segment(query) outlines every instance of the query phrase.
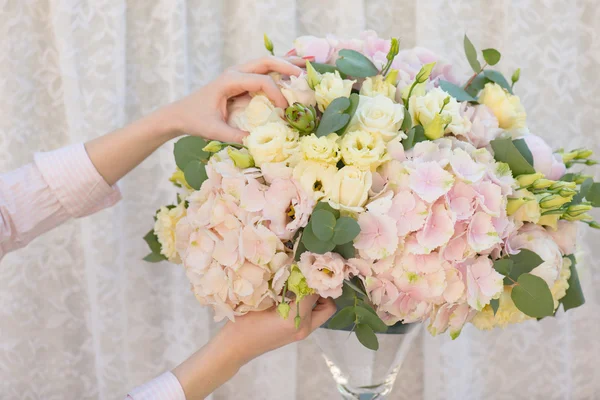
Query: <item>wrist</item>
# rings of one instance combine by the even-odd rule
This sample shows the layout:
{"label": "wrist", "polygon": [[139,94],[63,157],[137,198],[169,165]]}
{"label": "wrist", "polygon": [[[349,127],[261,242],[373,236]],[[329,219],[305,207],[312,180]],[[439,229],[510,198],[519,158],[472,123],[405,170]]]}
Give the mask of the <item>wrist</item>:
{"label": "wrist", "polygon": [[156,125],[156,134],[164,142],[174,139],[182,135],[185,130],[182,125],[184,125],[176,107],[176,103],[172,103],[159,109],[152,114],[155,121],[153,121]]}

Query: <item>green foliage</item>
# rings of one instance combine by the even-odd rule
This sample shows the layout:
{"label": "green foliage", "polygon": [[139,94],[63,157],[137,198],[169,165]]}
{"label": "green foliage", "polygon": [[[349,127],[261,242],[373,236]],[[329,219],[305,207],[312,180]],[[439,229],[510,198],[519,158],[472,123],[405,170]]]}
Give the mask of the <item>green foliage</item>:
{"label": "green foliage", "polygon": [[468,87],[469,88],[464,89],[468,94],[474,98],[478,98],[478,93],[483,89],[486,83],[490,82],[485,76],[485,75],[480,73],[473,79]]}
{"label": "green foliage", "polygon": [[353,325],[356,319],[355,306],[349,306],[344,308],[337,312],[329,322],[328,327],[329,329],[340,330],[352,325]]}
{"label": "green foliage", "polygon": [[495,49],[491,48],[487,49],[485,49],[482,51],[484,59],[488,65],[493,66],[497,64],[500,60],[501,56],[500,52]]}
{"label": "green foliage", "polygon": [[493,314],[496,315],[496,313],[499,307],[499,299],[493,299],[490,301],[490,305],[493,311]]}
{"label": "green foliage", "polygon": [[464,36],[464,48],[465,54],[470,65],[474,72],[477,73],[481,71],[481,65],[477,57],[477,51],[472,43],[466,34]]}
{"label": "green foliage", "polygon": [[415,77],[415,83],[412,85],[416,84],[419,84],[424,83],[428,80],[434,67],[436,63],[432,62],[433,63],[424,64],[420,70]]}
{"label": "green foliage", "polygon": [[[575,204],[574,205],[582,203],[584,199],[589,196],[591,188],[593,187],[594,182],[592,178],[587,178],[580,186],[579,191],[573,198],[571,202],[571,204]],[[593,193],[590,197],[594,197]]]}
{"label": "green foliage", "polygon": [[554,303],[551,291],[546,282],[541,278],[528,273],[520,275],[517,283],[512,290],[511,297],[516,307],[526,315],[536,318],[541,318],[554,315]]}
{"label": "green foliage", "polygon": [[517,149],[525,159],[530,165],[534,165],[534,161],[533,156],[524,139],[515,139],[517,140],[513,140],[513,143]]}
{"label": "green foliage", "polygon": [[337,245],[334,249],[333,251],[339,254],[346,259],[354,258],[356,250],[355,249],[352,241],[350,241],[346,243],[341,245]]}
{"label": "green foliage", "polygon": [[334,228],[336,228],[336,219],[334,215],[330,212],[322,209],[314,211],[311,217],[311,223],[312,231],[316,237],[318,239],[326,242],[331,240],[334,235]]}
{"label": "green foliage", "polygon": [[510,138],[504,139],[496,139],[491,142],[491,145],[494,151],[494,157],[497,161],[502,162],[507,164],[515,177],[522,175],[535,173],[533,166],[529,163]]}
{"label": "green foliage", "polygon": [[351,105],[350,99],[345,97],[339,97],[331,102],[324,112],[318,127],[315,133],[317,137],[325,136],[342,129],[347,125],[350,120],[350,116],[345,111],[349,109]]}
{"label": "green foliage", "polygon": [[378,340],[373,330],[369,325],[365,324],[357,324],[355,330],[357,337],[361,344],[362,344],[369,349],[374,351],[378,350],[379,346]]}
{"label": "green foliage", "polygon": [[184,176],[187,183],[195,190],[199,190],[203,182],[208,178],[206,173],[205,164],[200,161],[196,160],[191,160],[187,165],[184,170]]}
{"label": "green foliage", "polygon": [[360,232],[360,227],[356,220],[350,217],[340,217],[335,224],[332,241],[337,245],[343,245],[347,243],[352,242]]}
{"label": "green foliage", "polygon": [[327,202],[318,202],[307,225],[304,229],[301,240],[302,247],[298,247],[295,258],[298,260],[302,252],[306,250],[319,254],[323,254],[330,251],[334,251],[346,258],[353,258],[355,251],[352,241],[360,233],[360,227],[356,221],[350,217],[340,217],[340,211],[333,209]]}
{"label": "green foliage", "polygon": [[369,306],[362,304],[354,308],[355,313],[358,319],[358,324],[366,324],[371,327],[373,331],[378,332],[386,332],[388,328],[386,324],[377,316]]}
{"label": "green foliage", "polygon": [[425,134],[423,126],[419,125],[416,125],[407,131],[407,138],[402,141],[403,146],[405,150],[411,149],[415,144],[423,141],[428,140]]}
{"label": "green foliage", "polygon": [[473,102],[477,102],[477,99],[476,99],[462,88],[454,84],[447,81],[439,80],[439,87],[456,99],[456,100],[460,102],[464,101]]}
{"label": "green foliage", "polygon": [[144,261],[151,262],[153,263],[163,261],[167,259],[164,255],[161,254],[161,246],[155,233],[152,228],[143,238],[146,243],[151,251],[151,253],[144,257]]}
{"label": "green foliage", "polygon": [[404,108],[404,118],[400,129],[405,132],[407,132],[412,126],[412,119],[410,114],[407,108]]}
{"label": "green foliage", "polygon": [[574,255],[569,255],[568,257],[572,263],[570,269],[571,275],[568,281],[569,287],[566,292],[566,294],[560,301],[565,311],[575,308],[579,307],[585,303],[585,299],[580,283],[577,271],[576,263],[576,259]]}
{"label": "green foliage", "polygon": [[338,70],[349,76],[364,78],[377,75],[379,71],[372,61],[362,54],[354,50],[346,49],[339,50],[339,57],[336,62],[336,66]]}
{"label": "green foliage", "polygon": [[183,171],[184,171],[187,165],[192,161],[197,161],[209,159],[210,154],[202,149],[208,144],[205,140],[199,137],[191,136],[186,136],[177,141],[174,146],[174,156],[177,167]]}
{"label": "green foliage", "polygon": [[525,249],[521,249],[519,253],[510,256],[510,260],[512,261],[512,268],[507,276],[511,284],[518,280],[522,274],[528,273],[543,263],[543,259],[535,253],[529,250]]}
{"label": "green foliage", "polygon": [[585,196],[588,201],[590,202],[593,207],[600,207],[600,183],[592,183],[588,191]]}
{"label": "green foliage", "polygon": [[317,236],[314,233],[312,227],[312,218],[308,225],[303,229],[303,231],[301,240],[307,250],[311,252],[319,254],[323,254],[331,251],[335,248],[335,244],[330,241],[325,241],[319,240]]}
{"label": "green foliage", "polygon": [[340,218],[340,211],[333,208],[333,206],[332,208],[328,202],[325,202],[321,201],[323,202],[318,202],[314,208],[313,211],[314,212],[318,210],[325,210],[331,213],[335,216],[336,219]]}
{"label": "green foliage", "polygon": [[357,109],[359,104],[360,98],[359,94],[355,93],[352,93],[349,98],[350,102],[350,106],[343,112],[349,116],[348,121],[345,125],[345,126],[338,130],[337,132],[339,135],[343,135],[347,130],[349,126],[349,123],[354,115]]}
{"label": "green foliage", "polygon": [[[334,66],[327,64],[312,62],[311,64],[314,69],[318,72],[322,74],[327,73],[334,73],[337,71],[339,72],[337,68]],[[346,75],[340,74],[343,79]]]}
{"label": "green foliage", "polygon": [[500,259],[493,262],[494,269],[499,273],[505,276],[508,276],[512,270],[513,265],[514,263],[511,259],[507,258],[503,259]]}
{"label": "green foliage", "polygon": [[164,255],[160,254],[153,253],[149,253],[148,255],[143,258],[144,261],[152,263],[155,263],[167,260],[167,259]]}
{"label": "green foliage", "polygon": [[485,77],[491,81],[496,83],[500,86],[505,89],[510,93],[513,94],[511,85],[509,84],[505,78],[500,72],[491,70],[485,70],[484,73]]}

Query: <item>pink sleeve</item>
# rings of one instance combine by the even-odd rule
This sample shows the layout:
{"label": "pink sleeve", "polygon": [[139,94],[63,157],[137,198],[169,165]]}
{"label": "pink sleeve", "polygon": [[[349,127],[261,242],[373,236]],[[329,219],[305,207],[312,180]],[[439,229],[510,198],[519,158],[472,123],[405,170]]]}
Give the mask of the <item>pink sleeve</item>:
{"label": "pink sleeve", "polygon": [[170,372],[166,372],[153,380],[132,390],[128,395],[126,399],[129,400],[151,400],[155,399],[166,400],[185,400],[185,394],[177,378]]}
{"label": "pink sleeve", "polygon": [[34,154],[34,162],[16,170],[0,174],[0,259],[8,252],[24,246],[36,237],[52,229],[69,219],[86,216],[116,203],[120,198],[120,193],[117,187],[109,186],[95,168],[88,156],[83,144],[77,144],[53,151]]}

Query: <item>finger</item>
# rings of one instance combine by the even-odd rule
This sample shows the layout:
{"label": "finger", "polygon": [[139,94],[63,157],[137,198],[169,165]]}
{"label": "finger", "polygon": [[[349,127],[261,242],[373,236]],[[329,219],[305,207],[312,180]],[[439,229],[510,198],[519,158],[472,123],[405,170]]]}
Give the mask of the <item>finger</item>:
{"label": "finger", "polygon": [[235,96],[245,92],[256,92],[263,91],[275,104],[278,108],[286,108],[288,105],[287,101],[276,84],[270,76],[244,73],[242,74],[236,74],[226,81],[229,87],[231,96]]}
{"label": "finger", "polygon": [[240,72],[248,73],[265,74],[271,72],[278,72],[285,75],[290,75],[297,76],[302,73],[302,69],[293,63],[285,59],[271,56],[251,61],[236,68]]}
{"label": "finger", "polygon": [[291,56],[283,58],[292,64],[293,64],[299,67],[304,68],[306,65],[306,59],[296,56]]}
{"label": "finger", "polygon": [[223,121],[219,121],[219,122],[215,124],[214,131],[208,139],[221,141],[222,142],[226,142],[241,143],[244,137],[246,137],[249,133],[245,131],[238,129],[232,127]]}
{"label": "finger", "polygon": [[316,294],[311,295],[307,296],[301,300],[300,305],[300,316],[303,317],[311,313],[320,296]]}
{"label": "finger", "polygon": [[311,330],[315,330],[321,326],[335,314],[336,310],[336,306],[334,301],[330,298],[319,298],[317,304],[313,310],[312,314],[311,325]]}

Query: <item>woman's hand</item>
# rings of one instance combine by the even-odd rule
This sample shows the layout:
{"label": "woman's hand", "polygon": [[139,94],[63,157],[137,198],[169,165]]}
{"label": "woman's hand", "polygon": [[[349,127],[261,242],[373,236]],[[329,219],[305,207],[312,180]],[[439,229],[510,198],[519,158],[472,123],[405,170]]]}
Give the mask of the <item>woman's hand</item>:
{"label": "woman's hand", "polygon": [[274,103],[277,107],[285,108],[288,104],[274,80],[267,73],[274,72],[290,76],[298,76],[303,70],[298,66],[306,64],[304,60],[295,58],[285,59],[274,57],[265,57],[254,61],[228,69],[215,80],[194,93],[172,105],[172,110],[180,132],[223,142],[240,142],[247,132],[227,126],[227,102],[232,98],[250,92],[264,92]]}
{"label": "woman's hand", "polygon": [[214,338],[203,348],[173,370],[174,374],[182,385],[187,400],[203,399],[228,380],[245,364],[254,358],[267,352],[305,338],[329,319],[337,311],[333,300],[320,298],[317,294],[307,297],[300,302],[300,311],[301,323],[299,329],[295,328],[294,321],[296,307],[293,303],[287,319],[283,319],[274,308],[259,312],[252,312],[240,317],[236,317],[235,322],[228,322]]}

